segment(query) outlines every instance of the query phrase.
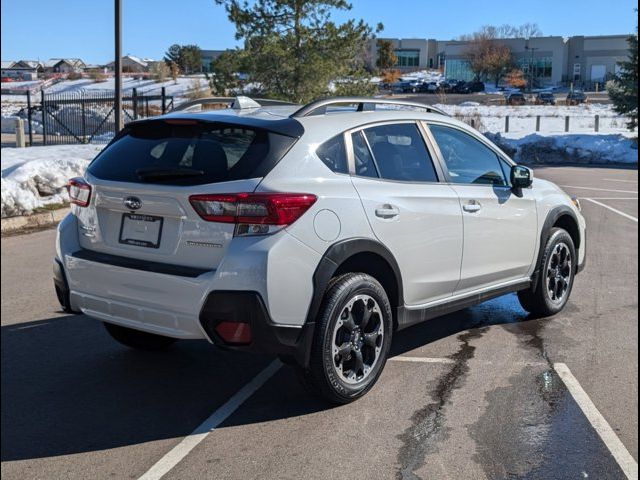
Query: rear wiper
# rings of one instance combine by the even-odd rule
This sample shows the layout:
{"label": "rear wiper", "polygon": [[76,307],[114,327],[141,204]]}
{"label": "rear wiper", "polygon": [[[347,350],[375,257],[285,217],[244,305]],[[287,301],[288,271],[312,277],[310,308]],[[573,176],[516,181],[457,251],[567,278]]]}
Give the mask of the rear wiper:
{"label": "rear wiper", "polygon": [[163,169],[155,168],[148,168],[144,169],[140,169],[136,170],[136,173],[139,178],[143,180],[165,180],[177,178],[181,178],[203,176],[205,172],[200,170],[185,168],[167,168]]}

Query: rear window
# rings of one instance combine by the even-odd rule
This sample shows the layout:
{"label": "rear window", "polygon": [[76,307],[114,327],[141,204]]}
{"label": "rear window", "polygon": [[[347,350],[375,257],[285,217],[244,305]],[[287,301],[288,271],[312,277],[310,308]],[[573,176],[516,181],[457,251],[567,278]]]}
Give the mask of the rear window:
{"label": "rear window", "polygon": [[108,146],[89,166],[88,172],[98,178],[113,181],[175,185],[197,185],[261,177],[267,174],[292,146],[296,139],[259,129],[236,125],[204,123],[188,124],[168,124],[161,120],[128,127],[125,134]]}

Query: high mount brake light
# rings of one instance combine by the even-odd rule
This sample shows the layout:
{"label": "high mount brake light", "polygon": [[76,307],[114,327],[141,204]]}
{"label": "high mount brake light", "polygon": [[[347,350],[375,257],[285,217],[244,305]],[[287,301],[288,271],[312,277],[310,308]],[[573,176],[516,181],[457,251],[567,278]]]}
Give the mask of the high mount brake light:
{"label": "high mount brake light", "polygon": [[[239,225],[266,226],[272,225],[281,227],[290,225],[303,215],[317,200],[316,195],[292,193],[239,193],[235,194],[214,194],[194,195],[190,196],[189,200],[196,212],[206,221],[225,223],[231,223]],[[252,233],[267,233],[269,230],[259,229]]]}
{"label": "high mount brake light", "polygon": [[87,207],[90,201],[92,188],[85,180],[79,177],[69,180],[68,186],[68,190],[71,203],[77,205],[81,207]]}

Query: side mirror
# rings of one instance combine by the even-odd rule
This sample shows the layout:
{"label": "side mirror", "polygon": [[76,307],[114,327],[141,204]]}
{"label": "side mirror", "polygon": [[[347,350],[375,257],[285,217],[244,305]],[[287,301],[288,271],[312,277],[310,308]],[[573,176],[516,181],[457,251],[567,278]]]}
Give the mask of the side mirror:
{"label": "side mirror", "polygon": [[528,188],[532,185],[533,181],[533,171],[527,167],[519,165],[516,165],[511,168],[511,184],[514,189],[519,189]]}

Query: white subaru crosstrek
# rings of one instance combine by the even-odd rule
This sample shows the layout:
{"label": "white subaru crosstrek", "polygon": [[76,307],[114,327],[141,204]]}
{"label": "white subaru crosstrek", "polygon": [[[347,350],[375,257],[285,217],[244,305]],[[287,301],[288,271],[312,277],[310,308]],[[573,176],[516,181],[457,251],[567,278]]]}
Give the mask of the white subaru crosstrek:
{"label": "white subaru crosstrek", "polygon": [[575,276],[585,265],[585,222],[578,203],[551,182],[533,178],[531,169],[518,165],[477,131],[432,107],[400,101],[358,98],[325,99],[303,106],[265,106],[240,96],[228,110],[181,112],[129,123],[91,163],[83,177],[69,181],[72,212],[59,224],[54,272],[55,290],[64,309],[101,320],[115,340],[137,349],[161,349],[178,339],[203,339],[225,348],[276,354],[299,369],[306,384],[332,402],[346,403],[366,394],[384,370],[394,331],[515,291],[524,309],[536,315],[551,316],[563,309],[571,293]]}

